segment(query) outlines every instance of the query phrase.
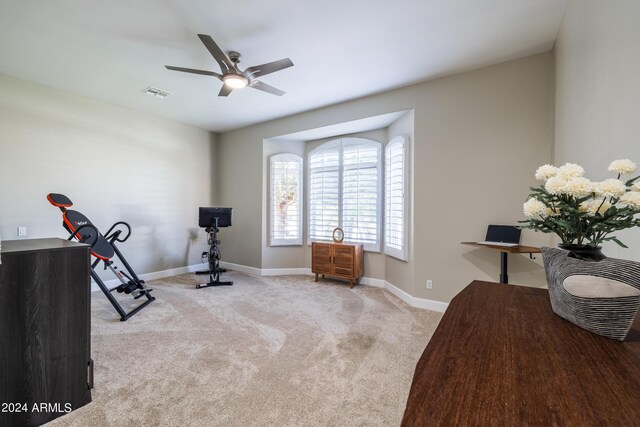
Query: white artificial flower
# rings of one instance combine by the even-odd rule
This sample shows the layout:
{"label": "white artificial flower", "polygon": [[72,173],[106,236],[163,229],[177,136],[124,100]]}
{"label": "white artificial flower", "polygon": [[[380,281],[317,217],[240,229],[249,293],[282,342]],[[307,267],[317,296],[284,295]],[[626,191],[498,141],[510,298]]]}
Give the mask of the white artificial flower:
{"label": "white artificial flower", "polygon": [[572,196],[578,198],[586,196],[594,192],[594,184],[586,178],[582,177],[576,177],[578,178],[573,178],[567,181],[562,191],[564,193]]}
{"label": "white artificial flower", "polygon": [[554,176],[558,173],[558,168],[552,165],[546,164],[544,165],[539,167],[536,171],[535,176],[536,180],[541,181],[545,181]]}
{"label": "white artificial flower", "polygon": [[559,215],[560,214],[559,210],[557,211],[556,212],[555,208],[551,208],[547,207],[542,215],[546,217],[550,217]]}
{"label": "white artificial flower", "polygon": [[636,169],[636,163],[628,159],[618,159],[620,160],[615,160],[609,165],[608,170],[611,172],[621,174],[629,174],[633,173]]}
{"label": "white artificial flower", "polygon": [[595,185],[595,192],[600,196],[609,197],[613,197],[618,198],[626,192],[626,188],[625,183],[617,179],[607,179]]}
{"label": "white artificial flower", "polygon": [[640,182],[636,182],[631,186],[631,190],[633,191],[640,192]]}
{"label": "white artificial flower", "polygon": [[612,207],[612,204],[605,200],[604,203],[600,202],[599,203],[597,199],[594,204],[595,208],[593,210],[595,214],[596,210],[598,213],[603,214]]}
{"label": "white artificial flower", "polygon": [[545,185],[545,190],[551,194],[555,195],[559,194],[563,192],[566,184],[566,180],[558,176],[555,176],[548,179]]}
{"label": "white artificial flower", "polygon": [[588,212],[590,211],[591,203],[594,200],[589,200],[582,202],[579,206],[579,211],[582,212]]}
{"label": "white artificial flower", "polygon": [[605,200],[599,199],[593,199],[584,202],[580,204],[579,209],[582,212],[586,212],[591,215],[595,215],[597,213],[604,214],[612,205]]}
{"label": "white artificial flower", "polygon": [[547,208],[542,202],[534,198],[531,198],[524,203],[523,207],[523,211],[525,216],[530,218],[539,216],[544,214]]}
{"label": "white artificial flower", "polygon": [[564,165],[558,168],[558,172],[556,176],[563,178],[564,180],[568,180],[573,178],[582,177],[585,172],[583,168],[579,165],[570,163],[565,163]]}
{"label": "white artificial flower", "polygon": [[633,208],[637,210],[640,210],[640,192],[635,191],[631,191],[626,193],[620,197],[620,202],[629,207]]}

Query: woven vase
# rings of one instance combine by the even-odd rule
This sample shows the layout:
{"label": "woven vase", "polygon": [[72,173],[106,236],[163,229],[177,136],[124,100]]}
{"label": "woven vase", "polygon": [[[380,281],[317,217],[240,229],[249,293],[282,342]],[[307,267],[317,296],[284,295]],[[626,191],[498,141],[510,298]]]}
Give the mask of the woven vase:
{"label": "woven vase", "polygon": [[602,336],[621,341],[625,338],[634,320],[640,306],[640,263],[621,259],[607,258],[600,261],[587,261],[568,256],[570,251],[555,248],[543,247],[542,251],[552,309],[557,315],[582,328]]}

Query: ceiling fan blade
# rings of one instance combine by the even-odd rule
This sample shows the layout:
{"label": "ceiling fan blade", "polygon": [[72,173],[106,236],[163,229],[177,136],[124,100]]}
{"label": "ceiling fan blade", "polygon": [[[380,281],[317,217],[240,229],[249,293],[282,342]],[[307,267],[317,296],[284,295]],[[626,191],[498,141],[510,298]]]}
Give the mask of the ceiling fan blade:
{"label": "ceiling fan blade", "polygon": [[218,96],[222,96],[225,97],[229,95],[234,89],[225,84],[223,84]]}
{"label": "ceiling fan blade", "polygon": [[165,65],[166,68],[170,70],[183,72],[197,74],[217,77],[218,79],[222,79],[222,75],[219,74],[211,71],[202,70],[187,68],[171,66],[167,66]]}
{"label": "ceiling fan blade", "polygon": [[283,96],[286,92],[283,91],[267,84],[256,80],[255,80],[251,83],[250,87],[279,96]]}
{"label": "ceiling fan blade", "polygon": [[208,50],[220,66],[224,75],[227,71],[231,71],[235,70],[234,64],[233,64],[211,37],[211,36],[203,34],[198,34],[198,36]]}
{"label": "ceiling fan blade", "polygon": [[292,61],[288,58],[287,58],[255,66],[250,67],[245,70],[245,74],[252,77],[258,77],[272,73],[292,66],[294,65]]}

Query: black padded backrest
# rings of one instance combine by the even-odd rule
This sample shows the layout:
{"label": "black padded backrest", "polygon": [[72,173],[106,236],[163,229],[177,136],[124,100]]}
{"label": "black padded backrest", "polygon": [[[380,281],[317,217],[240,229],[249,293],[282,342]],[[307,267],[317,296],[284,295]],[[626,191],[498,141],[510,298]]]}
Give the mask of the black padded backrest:
{"label": "black padded backrest", "polygon": [[[63,214],[63,219],[65,228],[72,233],[84,225],[93,225],[89,219],[80,212],[73,210],[66,210]],[[91,249],[91,254],[96,257],[103,260],[108,260],[114,256],[114,250],[110,243],[106,240],[102,234],[98,232],[97,235],[97,241]],[[86,236],[87,237],[82,242],[90,244],[94,242],[96,238],[96,231],[88,226],[79,230],[79,235],[75,237],[79,240]]]}
{"label": "black padded backrest", "polygon": [[56,193],[51,193],[47,195],[47,197],[48,201],[54,206],[58,207],[62,207],[65,208],[73,206],[73,204],[69,198],[64,195]]}

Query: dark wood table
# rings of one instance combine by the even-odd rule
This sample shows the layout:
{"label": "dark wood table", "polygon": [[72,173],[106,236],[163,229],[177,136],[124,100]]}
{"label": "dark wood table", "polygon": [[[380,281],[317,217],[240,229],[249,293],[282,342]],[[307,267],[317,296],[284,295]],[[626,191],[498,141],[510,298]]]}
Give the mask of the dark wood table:
{"label": "dark wood table", "polygon": [[508,254],[529,254],[531,258],[534,253],[541,253],[541,248],[537,247],[523,245],[513,246],[505,246],[481,244],[476,242],[461,242],[461,244],[469,246],[474,246],[478,248],[486,248],[501,252],[500,253],[500,264],[501,268],[500,279],[500,283],[508,284]]}
{"label": "dark wood table", "polygon": [[474,281],[453,299],[417,365],[402,423],[403,426],[463,425],[482,426],[564,425],[569,426],[640,426],[640,318],[636,320],[626,340],[619,342],[599,336],[572,325],[552,312],[547,290],[518,286],[505,286],[495,283]]}

